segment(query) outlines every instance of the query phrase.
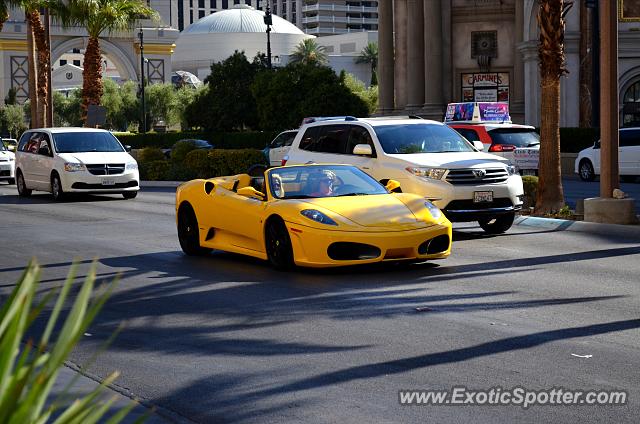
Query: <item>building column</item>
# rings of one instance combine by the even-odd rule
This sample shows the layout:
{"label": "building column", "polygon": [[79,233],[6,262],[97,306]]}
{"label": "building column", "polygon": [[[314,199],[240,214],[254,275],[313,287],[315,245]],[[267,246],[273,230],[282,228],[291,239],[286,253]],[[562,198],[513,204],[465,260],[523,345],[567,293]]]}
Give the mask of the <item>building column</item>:
{"label": "building column", "polygon": [[437,120],[442,120],[444,111],[443,100],[443,60],[442,47],[443,43],[442,6],[441,0],[424,0],[424,81],[425,79],[423,113],[427,118]]}
{"label": "building column", "polygon": [[302,0],[295,0],[296,4],[296,20],[295,24],[298,28],[302,29],[303,28],[302,21],[303,14],[302,9],[304,5]]}
{"label": "building column", "polygon": [[524,75],[525,71],[523,57],[521,53],[520,47],[524,39],[524,2],[520,1],[515,1],[515,28],[514,59],[513,74],[511,77],[512,85],[510,89],[510,113],[513,121],[523,123],[525,117],[524,94],[525,88]]}
{"label": "building column", "polygon": [[424,103],[425,86],[424,33],[423,0],[407,0],[408,22],[407,45],[407,102],[406,111],[416,111],[421,109]]}
{"label": "building column", "polygon": [[378,113],[382,114],[391,113],[394,109],[394,62],[393,39],[393,5],[392,0],[380,0],[378,5],[379,11],[378,38],[379,60],[378,58],[379,84],[379,104]]}
{"label": "building column", "polygon": [[444,1],[442,4],[442,35],[443,39],[442,48],[442,79],[443,83],[442,87],[443,103],[454,102],[453,86],[454,88],[453,79],[454,75],[453,66],[452,43],[452,6],[450,1]]}
{"label": "building column", "polygon": [[408,94],[407,89],[407,29],[408,23],[407,0],[394,0],[394,20],[395,72],[394,76],[395,84],[395,102],[396,110],[404,110],[407,104],[407,98]]}
{"label": "building column", "polygon": [[524,68],[524,97],[526,101],[524,105],[524,110],[525,114],[524,121],[529,125],[540,126],[540,90],[537,40],[531,40],[520,45],[518,50],[523,58]]}

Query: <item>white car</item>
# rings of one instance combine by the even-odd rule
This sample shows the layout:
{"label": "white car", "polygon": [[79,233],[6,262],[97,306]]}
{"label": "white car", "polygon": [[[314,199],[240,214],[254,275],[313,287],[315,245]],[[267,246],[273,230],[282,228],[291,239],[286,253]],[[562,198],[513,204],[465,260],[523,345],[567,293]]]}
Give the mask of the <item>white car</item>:
{"label": "white car", "polygon": [[11,151],[2,143],[0,143],[0,180],[6,181],[10,184],[15,184],[15,154]]}
{"label": "white car", "polygon": [[283,158],[287,154],[290,147],[297,134],[298,130],[288,130],[282,132],[272,140],[266,150],[268,150],[268,155],[270,166],[281,166]]}
{"label": "white car", "polygon": [[[640,128],[624,128],[619,130],[619,174],[623,180],[631,181],[640,175]],[[584,181],[593,181],[596,176],[600,175],[600,140],[597,140],[592,147],[580,151],[574,165],[575,173],[579,174],[580,178]]]}
{"label": "white car", "polygon": [[139,179],[138,164],[113,134],[108,131],[88,128],[48,128],[27,130],[20,138],[16,152],[16,183],[20,196],[29,196],[33,190],[51,192],[57,201],[68,193],[119,193],[128,199],[136,197],[139,187]]}
{"label": "white car", "polygon": [[503,158],[482,152],[483,144],[479,141],[472,144],[455,131],[442,123],[418,119],[378,118],[360,119],[349,117],[339,120],[327,120],[307,124],[300,129],[286,157],[286,164],[325,163],[353,164],[379,180],[393,179],[400,183],[402,191],[418,194],[431,201],[443,211],[451,221],[477,221],[487,233],[500,233],[506,231],[512,225],[516,211],[522,208],[524,193],[521,177],[517,174],[516,169]]}

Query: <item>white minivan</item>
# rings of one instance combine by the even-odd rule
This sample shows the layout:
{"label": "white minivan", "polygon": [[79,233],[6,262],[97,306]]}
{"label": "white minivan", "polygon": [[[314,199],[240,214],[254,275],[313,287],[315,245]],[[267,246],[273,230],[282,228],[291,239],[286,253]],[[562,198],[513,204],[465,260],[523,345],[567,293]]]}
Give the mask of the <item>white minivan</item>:
{"label": "white minivan", "polygon": [[29,196],[33,190],[51,192],[55,200],[60,200],[68,193],[88,193],[121,194],[127,199],[135,198],[139,189],[139,175],[137,163],[128,151],[110,131],[86,128],[47,128],[27,130],[20,138],[16,152],[16,184],[20,196]]}
{"label": "white minivan", "polygon": [[286,157],[286,164],[325,163],[349,164],[357,166],[378,180],[396,179],[400,184],[402,191],[422,195],[440,208],[451,221],[477,221],[487,233],[501,233],[509,229],[514,221],[515,213],[522,208],[524,193],[522,181],[515,168],[504,158],[481,152],[483,146],[481,142],[470,143],[455,131],[442,123],[422,119],[374,118],[360,119],[352,117],[320,121],[305,125],[299,131]]}

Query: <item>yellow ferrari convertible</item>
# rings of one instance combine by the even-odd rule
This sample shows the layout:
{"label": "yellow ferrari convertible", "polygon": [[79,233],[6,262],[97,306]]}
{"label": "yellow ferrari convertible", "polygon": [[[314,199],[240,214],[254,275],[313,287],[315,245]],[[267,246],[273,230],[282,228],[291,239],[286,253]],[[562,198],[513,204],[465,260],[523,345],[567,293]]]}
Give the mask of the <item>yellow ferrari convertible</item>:
{"label": "yellow ferrari convertible", "polygon": [[252,177],[246,174],[186,182],[178,187],[176,194],[176,218],[179,241],[183,251],[189,255],[203,255],[215,249],[247,255],[267,260],[277,269],[288,269],[295,265],[314,267],[328,267],[361,264],[383,261],[422,260],[445,258],[450,254],[452,229],[451,224],[438,208],[418,195],[391,192],[400,185],[391,179],[386,187],[356,167],[345,165],[313,165],[277,167],[269,169],[260,177]]}

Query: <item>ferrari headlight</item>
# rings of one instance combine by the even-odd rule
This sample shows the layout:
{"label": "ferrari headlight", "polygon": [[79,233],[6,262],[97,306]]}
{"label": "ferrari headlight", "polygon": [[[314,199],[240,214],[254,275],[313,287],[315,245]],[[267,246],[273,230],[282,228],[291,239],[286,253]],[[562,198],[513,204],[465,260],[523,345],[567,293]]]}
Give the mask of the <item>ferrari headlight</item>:
{"label": "ferrari headlight", "polygon": [[429,201],[425,201],[424,204],[425,206],[429,211],[433,219],[438,219],[441,217],[442,213],[439,208]]}
{"label": "ferrari headlight", "polygon": [[337,226],[338,225],[335,221],[318,210],[309,209],[301,211],[301,214],[307,218],[320,223],[328,225],[333,225]]}
{"label": "ferrari headlight", "polygon": [[406,170],[414,175],[421,177],[433,179],[438,180],[442,179],[447,170],[440,168],[416,167],[407,167]]}
{"label": "ferrari headlight", "polygon": [[76,172],[85,170],[85,168],[84,164],[78,163],[65,163],[64,166],[64,170],[68,172]]}
{"label": "ferrari headlight", "polygon": [[129,163],[126,165],[126,169],[127,171],[132,170],[137,170],[138,168],[138,164],[135,162],[131,162],[133,163]]}
{"label": "ferrari headlight", "polygon": [[512,165],[507,165],[507,172],[509,176],[510,176],[514,175],[518,173],[517,168],[516,166]]}

